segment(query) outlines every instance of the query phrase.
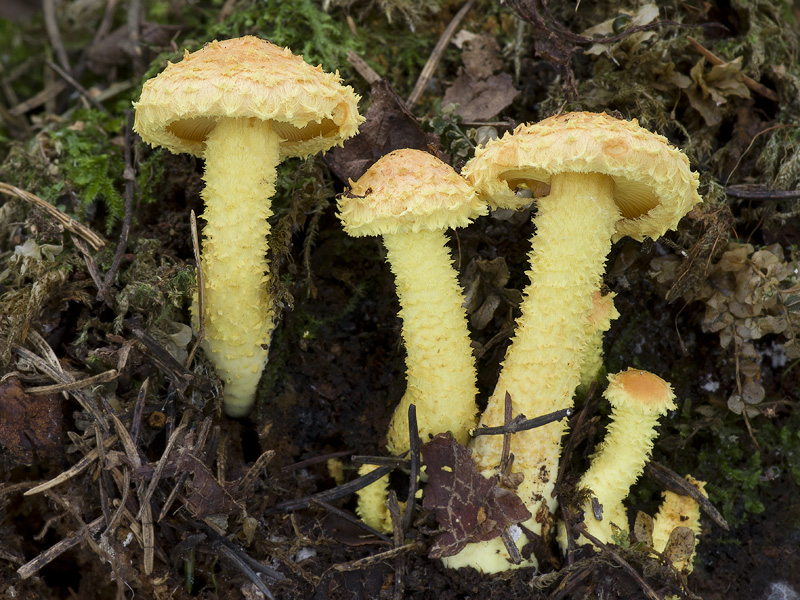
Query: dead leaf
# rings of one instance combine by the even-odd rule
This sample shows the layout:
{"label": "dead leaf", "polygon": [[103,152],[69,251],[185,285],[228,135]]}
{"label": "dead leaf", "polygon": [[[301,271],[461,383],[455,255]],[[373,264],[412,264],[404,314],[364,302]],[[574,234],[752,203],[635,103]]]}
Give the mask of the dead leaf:
{"label": "dead leaf", "polygon": [[63,399],[61,394],[33,395],[26,395],[19,379],[13,376],[6,379],[0,386],[0,443],[16,462],[29,466],[44,459],[60,459],[63,455],[64,431],[62,405]]}
{"label": "dead leaf", "polygon": [[678,526],[672,531],[663,552],[664,556],[673,564],[682,564],[688,561],[692,557],[695,547],[695,535],[693,531],[687,527],[682,527]]}
{"label": "dead leaf", "polygon": [[430,146],[439,147],[439,138],[434,134],[423,131],[414,115],[408,110],[404,102],[384,79],[380,79],[371,84],[371,104],[365,116],[365,122],[359,127],[359,134],[327,154],[325,160],[332,171],[345,183],[350,179],[356,180],[375,162],[381,157],[396,149],[413,148],[427,151]]}
{"label": "dead leaf", "polygon": [[514,88],[511,75],[504,73],[492,76],[485,80],[474,79],[468,72],[462,72],[446,91],[441,105],[456,104],[457,108],[453,111],[466,122],[486,121],[494,117],[513,102],[515,98],[519,95],[519,91]]}
{"label": "dead leaf", "polygon": [[717,126],[722,120],[722,111],[720,107],[727,103],[729,95],[745,98],[750,98],[749,89],[743,84],[742,57],[738,57],[729,62],[714,66],[706,73],[705,66],[705,59],[701,58],[691,70],[690,75],[693,81],[693,85],[685,90],[693,108],[699,112],[709,126]]}
{"label": "dead leaf", "polygon": [[187,508],[196,518],[200,519],[213,515],[225,515],[242,508],[230,492],[237,487],[238,481],[220,483],[213,475],[207,466],[191,453],[187,453],[181,460],[180,468],[194,474],[191,483],[191,490],[186,499]]}
{"label": "dead leaf", "polygon": [[492,260],[485,260],[473,259],[468,265],[462,278],[465,291],[465,306],[470,319],[470,323],[476,330],[482,330],[490,323],[494,316],[496,310],[502,306],[517,305],[522,301],[522,293],[518,290],[505,287],[510,279],[510,271],[503,256]]}
{"label": "dead leaf", "polygon": [[531,514],[517,495],[512,491],[496,486],[496,479],[487,479],[479,473],[471,457],[471,450],[457,443],[449,433],[439,434],[431,441],[422,446],[423,461],[427,468],[428,480],[423,501],[423,508],[435,511],[437,522],[445,530],[436,537],[429,554],[432,559],[455,555],[468,543],[493,539],[500,536],[508,526],[530,519]]}

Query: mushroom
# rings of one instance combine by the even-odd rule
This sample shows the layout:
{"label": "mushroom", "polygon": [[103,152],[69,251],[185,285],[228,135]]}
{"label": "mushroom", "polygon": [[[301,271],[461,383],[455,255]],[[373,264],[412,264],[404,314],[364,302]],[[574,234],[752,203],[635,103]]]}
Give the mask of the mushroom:
{"label": "mushroom", "polygon": [[[641,128],[636,121],[622,121],[604,114],[568,113],[523,126],[477,150],[462,172],[492,207],[513,207],[529,201],[515,195],[515,187],[540,182],[550,185],[550,194],[537,200],[536,233],[530,254],[529,280],[514,338],[506,355],[499,379],[479,425],[496,426],[503,424],[505,395],[510,394],[515,411],[533,417],[569,407],[580,376],[581,359],[588,342],[587,319],[592,307],[592,294],[600,288],[607,255],[613,242],[627,235],[639,240],[656,238],[677,225],[681,217],[701,200],[697,193],[698,175],[690,170],[688,159],[663,137]],[[513,438],[514,470],[525,474],[518,492],[534,516],[543,502],[551,512],[555,509],[554,487],[564,423],[560,422],[515,434]],[[480,436],[471,444],[477,455],[479,469],[488,475],[496,472],[502,455],[502,436]],[[478,552],[469,562],[479,569],[487,553],[506,552],[500,540],[491,540]],[[523,525],[538,535],[541,524],[533,518]],[[458,556],[447,560],[450,565],[463,566]],[[536,564],[534,557],[520,566]]]}
{"label": "mushroom", "polygon": [[252,36],[210,43],[195,53],[185,53],[184,58],[145,83],[139,101],[134,103],[136,114],[134,128],[144,141],[177,153],[189,153],[205,159],[205,189],[200,193],[205,203],[202,258],[204,282],[205,349],[224,383],[224,408],[229,417],[244,416],[250,411],[265,363],[276,316],[267,285],[267,237],[269,232],[270,200],[275,191],[276,167],[285,157],[302,157],[329,149],[355,134],[362,119],[356,110],[359,97],[334,74],[324,73],[321,67],[312,67],[289,50]]}
{"label": "mushroom", "polygon": [[597,380],[603,369],[603,336],[610,329],[611,321],[616,319],[620,316],[613,302],[615,293],[608,291],[597,290],[592,297],[592,309],[588,316],[588,340],[582,357],[578,391],[583,392],[588,391],[589,386]]}
{"label": "mushroom", "polygon": [[[694,547],[698,544],[701,531],[700,518],[700,508],[698,502],[689,496],[680,495],[668,490],[663,493],[663,501],[653,522],[653,530],[652,534],[653,548],[659,552],[664,552],[673,530],[678,527],[688,527],[694,534]],[[678,571],[692,572],[693,554],[685,559],[672,563]],[[684,478],[693,486],[699,490],[701,494],[707,498],[705,490],[705,482],[696,479],[689,474]]]}
{"label": "mushroom", "polygon": [[381,235],[387,251],[387,260],[395,277],[402,321],[402,335],[406,349],[407,389],[391,421],[388,436],[388,448],[395,455],[409,449],[408,406],[415,403],[420,437],[425,441],[429,435],[450,431],[459,443],[466,443],[475,421],[476,372],[470,342],[463,296],[447,245],[446,229],[465,226],[475,217],[488,211],[470,185],[448,165],[426,152],[412,149],[395,150],[380,159],[361,176],[339,200],[339,216],[348,234],[355,236]]}
{"label": "mushroom", "polygon": [[612,407],[610,423],[605,437],[591,458],[590,466],[577,487],[590,489],[594,499],[587,502],[584,508],[584,523],[589,533],[604,543],[611,542],[616,531],[628,530],[629,526],[626,511],[622,502],[628,495],[630,488],[642,474],[645,465],[649,459],[657,432],[658,418],[675,408],[673,392],[669,383],[649,372],[636,369],[630,369],[608,376],[609,383],[604,395]]}

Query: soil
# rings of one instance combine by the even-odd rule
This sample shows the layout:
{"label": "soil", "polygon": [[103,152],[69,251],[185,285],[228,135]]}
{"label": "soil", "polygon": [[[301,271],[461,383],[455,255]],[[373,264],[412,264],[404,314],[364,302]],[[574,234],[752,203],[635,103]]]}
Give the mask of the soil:
{"label": "soil", "polygon": [[[293,9],[270,6],[276,40],[309,15],[332,15],[343,31],[371,31],[362,53],[386,78],[370,89],[362,69],[341,66],[373,108],[369,127],[338,154],[292,162],[280,173],[271,238],[272,288],[280,293],[280,312],[255,410],[243,420],[223,416],[221,384],[202,350],[184,366],[195,339],[179,337],[189,324],[195,273],[189,210],[201,215],[202,161],[151,150],[133,136],[102,128],[108,115],[90,107],[71,86],[52,103],[8,114],[11,97],[39,92],[8,74],[3,112],[1,181],[39,195],[105,238],[107,248],[99,251],[21,194],[5,190],[0,215],[0,588],[4,598],[274,598],[299,599],[613,598],[800,599],[800,574],[795,567],[800,538],[800,419],[794,331],[800,326],[792,306],[800,231],[796,168],[799,70],[791,52],[800,36],[797,8],[707,2],[701,7],[660,6],[658,28],[639,12],[619,26],[635,39],[610,41],[606,56],[586,53],[590,41],[570,38],[556,22],[576,33],[623,13],[616,3],[550,14],[544,2],[508,2],[514,9],[481,1],[462,27],[484,36],[473,53],[467,45],[446,52],[419,106],[409,111],[393,94],[407,96],[423,61],[461,5],[445,1],[436,13],[415,2],[387,2],[394,20],[374,4],[333,2],[328,13],[306,0]],[[604,282],[620,314],[604,339],[604,373],[634,367],[654,372],[672,383],[679,407],[662,421],[652,460],[680,477],[690,473],[704,482],[721,519],[704,514],[692,572],[678,572],[665,557],[623,537],[598,552],[586,545],[563,558],[552,534],[534,544],[542,570],[520,569],[489,577],[471,569],[450,570],[428,555],[441,524],[418,502],[409,527],[382,538],[364,531],[355,515],[356,456],[384,457],[388,422],[405,391],[405,356],[394,279],[379,238],[350,238],[337,219],[336,195],[389,145],[429,148],[460,169],[486,126],[506,132],[514,122],[541,119],[560,110],[617,111],[663,133],[690,154],[706,202],[659,241],[615,243]],[[450,248],[463,285],[496,308],[469,308],[481,408],[493,390],[519,311],[536,204],[521,211],[484,216],[452,236]],[[249,3],[177,3],[162,7],[160,33],[187,42],[266,31]],[[596,386],[578,394],[563,458],[564,504],[609,423],[601,375]],[[120,202],[78,200],[100,177],[81,179],[67,165],[72,143],[91,153],[113,154],[109,178]],[[143,52],[97,74],[76,70],[88,82],[140,79],[152,59],[154,76],[172,44],[153,33]],[[504,74],[502,91],[487,104],[484,81],[462,97],[475,124],[435,104],[462,74],[485,78]],[[412,51],[375,41],[411,24],[430,43],[421,57],[386,68],[386,58]],[[40,16],[3,25],[2,35],[40,61],[31,41],[37,33],[52,42]],[[656,514],[664,487],[648,470],[628,499],[629,511]],[[735,342],[721,344],[726,328],[715,329],[710,298],[718,290],[734,293],[749,319],[725,310]],[[619,75],[618,89],[608,84],[607,74],[632,57],[652,72],[651,56],[665,69],[631,92],[637,74]],[[551,47],[524,48],[516,57],[529,78],[514,75],[513,35],[525,20],[533,38],[549,30]],[[730,61],[713,73],[684,40],[684,26]],[[77,28],[78,3],[47,3],[65,32]],[[390,476],[397,498],[405,499],[410,481],[406,462]],[[751,382],[764,396],[738,409],[730,397]],[[786,24],[777,47],[765,25],[781,8]],[[134,203],[122,177],[126,162],[140,176]],[[784,52],[785,62],[764,66],[755,54]],[[19,258],[26,240],[35,240],[41,254]],[[105,38],[68,48],[76,59]],[[115,268],[105,299],[97,296],[104,274]],[[316,32],[306,52],[326,57]],[[59,483],[36,493],[24,493],[61,475]],[[105,9],[89,9],[97,26]],[[697,95],[705,85],[716,105]],[[744,85],[745,73],[766,90]],[[81,388],[68,383],[97,376]],[[63,247],[49,259],[47,244]],[[20,65],[15,54],[2,71]],[[105,167],[85,163],[95,176]],[[465,78],[453,90],[471,87]]]}

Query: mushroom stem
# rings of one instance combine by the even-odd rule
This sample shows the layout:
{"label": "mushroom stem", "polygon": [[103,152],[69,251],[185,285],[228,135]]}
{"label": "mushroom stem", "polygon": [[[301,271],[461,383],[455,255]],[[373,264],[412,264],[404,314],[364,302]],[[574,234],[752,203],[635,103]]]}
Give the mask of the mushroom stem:
{"label": "mushroom stem", "polygon": [[407,352],[407,390],[393,416],[388,434],[388,447],[393,454],[400,454],[409,448],[408,408],[411,403],[416,405],[420,435],[424,444],[430,435],[448,431],[461,443],[467,443],[469,428],[474,427],[476,411],[475,396],[477,392],[475,368],[468,332],[466,311],[444,231],[439,230],[384,234],[383,240],[387,250],[387,259],[395,276],[403,324],[402,334]]}
{"label": "mushroom stem", "polygon": [[[551,194],[537,200],[536,233],[529,256],[531,268],[527,273],[531,283],[526,288],[514,339],[506,355],[497,385],[478,426],[498,426],[504,423],[504,400],[507,391],[511,396],[514,411],[530,418],[570,407],[580,377],[581,358],[589,336],[587,322],[592,306],[593,291],[599,289],[616,222],[622,217],[613,199],[614,184],[611,177],[595,173],[564,173],[552,175]],[[564,422],[555,422],[543,427],[514,434],[510,448],[515,457],[514,470],[525,474],[517,492],[532,514],[536,515],[541,503],[545,503],[551,513],[557,502],[552,496],[558,465],[561,437],[566,427]],[[488,573],[510,568],[509,564],[486,558],[493,552],[506,553],[499,539],[482,544],[484,551],[467,547],[467,552],[444,560],[452,568],[469,565]],[[478,468],[487,476],[491,476],[500,465],[502,453],[502,436],[480,436],[474,440],[473,447],[478,457]],[[541,524],[534,517],[523,525],[537,535],[541,530]],[[536,564],[532,558],[518,566]],[[527,541],[522,535],[517,543],[521,546]]]}
{"label": "mushroom stem", "polygon": [[203,230],[202,266],[205,277],[204,299],[206,336],[204,346],[224,384],[224,402],[226,414],[234,417],[247,415],[255,400],[255,392],[265,364],[274,323],[274,308],[269,300],[265,280],[269,266],[266,257],[270,225],[267,219],[271,214],[269,199],[274,195],[281,138],[274,132],[270,122],[251,118],[226,118],[220,120],[206,139],[204,180],[207,184],[201,194],[206,206],[203,216],[207,223]]}

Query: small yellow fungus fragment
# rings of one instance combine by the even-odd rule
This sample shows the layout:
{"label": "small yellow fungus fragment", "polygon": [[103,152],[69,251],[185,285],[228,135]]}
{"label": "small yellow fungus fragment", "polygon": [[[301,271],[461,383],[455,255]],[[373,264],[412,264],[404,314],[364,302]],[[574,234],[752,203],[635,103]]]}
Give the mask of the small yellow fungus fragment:
{"label": "small yellow fungus fragment", "polygon": [[[663,500],[658,513],[654,519],[653,536],[653,548],[659,552],[663,552],[673,530],[677,527],[687,527],[695,534],[695,548],[698,543],[701,531],[700,516],[700,508],[697,502],[691,497],[677,494],[668,490],[663,493]],[[673,564],[677,570],[691,572],[693,567],[693,555],[686,560]],[[705,483],[687,475],[685,479],[707,497],[705,490]]]}

